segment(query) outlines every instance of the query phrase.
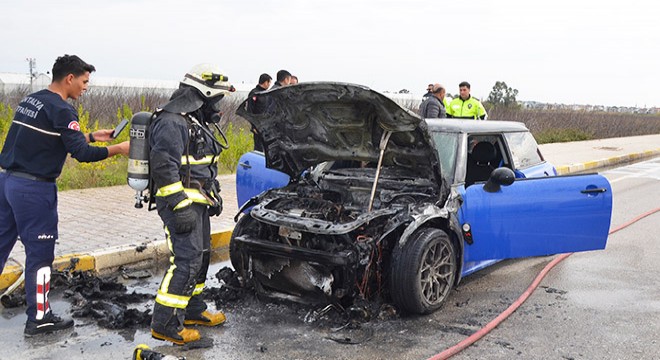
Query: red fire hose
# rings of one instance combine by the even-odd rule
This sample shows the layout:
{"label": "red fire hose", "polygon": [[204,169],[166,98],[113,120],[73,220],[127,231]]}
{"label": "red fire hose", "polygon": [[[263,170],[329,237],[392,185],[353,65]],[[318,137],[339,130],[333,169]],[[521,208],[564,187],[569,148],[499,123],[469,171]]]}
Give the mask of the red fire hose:
{"label": "red fire hose", "polygon": [[[536,289],[542,280],[553,267],[574,253],[567,253],[561,255],[554,259],[544,267],[524,293],[503,312],[482,328],[467,338],[453,346],[428,359],[431,360],[442,360],[447,359],[457,354],[477,341],[487,334],[495,328],[522,305]],[[660,208],[656,208],[637,217],[610,231],[609,236],[648,216],[660,211]]]}

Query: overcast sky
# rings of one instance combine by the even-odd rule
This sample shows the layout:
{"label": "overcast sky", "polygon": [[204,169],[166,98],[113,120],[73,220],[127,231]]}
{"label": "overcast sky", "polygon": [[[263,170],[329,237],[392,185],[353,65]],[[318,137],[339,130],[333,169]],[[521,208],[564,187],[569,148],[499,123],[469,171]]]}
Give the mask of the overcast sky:
{"label": "overcast sky", "polygon": [[429,82],[445,84],[451,94],[457,93],[459,81],[471,82],[473,95],[485,99],[497,80],[519,90],[518,99],[562,103],[660,107],[660,4],[654,1],[568,0],[539,1],[437,0],[320,0],[272,1],[254,0],[176,1],[114,0],[110,1],[0,0],[0,31],[3,41],[0,57],[0,72],[28,72],[27,57],[35,58],[39,72],[49,71],[56,57],[63,54],[75,54],[97,67],[96,76],[177,80],[196,63],[209,62],[218,64],[234,83],[254,84],[263,71],[274,77],[278,69],[287,69],[304,81],[341,81],[366,85],[377,91],[395,91],[406,89],[421,95]]}

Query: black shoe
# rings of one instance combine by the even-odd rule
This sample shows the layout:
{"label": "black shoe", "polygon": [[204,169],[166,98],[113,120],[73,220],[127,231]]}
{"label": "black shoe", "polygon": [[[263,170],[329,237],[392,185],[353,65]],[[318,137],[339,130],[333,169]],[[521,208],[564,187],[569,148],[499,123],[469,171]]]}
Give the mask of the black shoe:
{"label": "black shoe", "polygon": [[43,319],[33,321],[28,319],[25,326],[24,333],[25,336],[29,337],[40,334],[49,333],[60,330],[67,329],[73,327],[74,323],[73,319],[63,319],[55,315],[51,312],[47,313]]}

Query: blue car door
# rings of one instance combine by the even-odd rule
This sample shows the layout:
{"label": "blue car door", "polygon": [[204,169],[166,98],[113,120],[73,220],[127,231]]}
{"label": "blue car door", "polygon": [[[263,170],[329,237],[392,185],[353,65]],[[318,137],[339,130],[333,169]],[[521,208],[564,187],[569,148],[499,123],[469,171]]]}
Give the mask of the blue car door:
{"label": "blue car door", "polygon": [[484,191],[483,184],[478,183],[468,187],[465,192],[463,204],[460,208],[462,225],[469,224],[472,232],[473,243],[465,245],[464,262],[524,257],[593,250],[605,248],[611,219],[612,195],[610,184],[603,176],[596,174],[569,176],[517,179],[510,186],[502,186],[499,191],[492,193]]}
{"label": "blue car door", "polygon": [[267,168],[265,164],[265,158],[262,154],[254,152],[250,152],[243,155],[239,160],[236,175],[236,189],[238,204],[239,208],[251,198],[266,190],[282,187],[288,184],[290,179],[288,175],[276,170]]}

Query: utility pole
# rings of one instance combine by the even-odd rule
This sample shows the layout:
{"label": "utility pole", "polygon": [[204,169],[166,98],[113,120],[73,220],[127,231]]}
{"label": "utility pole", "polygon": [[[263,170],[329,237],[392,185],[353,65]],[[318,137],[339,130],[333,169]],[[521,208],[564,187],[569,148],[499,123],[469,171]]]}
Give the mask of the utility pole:
{"label": "utility pole", "polygon": [[29,64],[30,87],[31,92],[33,89],[33,81],[36,77],[36,59],[34,58],[26,58],[26,62],[27,60]]}

